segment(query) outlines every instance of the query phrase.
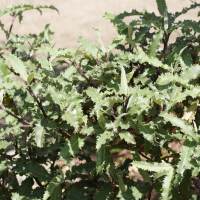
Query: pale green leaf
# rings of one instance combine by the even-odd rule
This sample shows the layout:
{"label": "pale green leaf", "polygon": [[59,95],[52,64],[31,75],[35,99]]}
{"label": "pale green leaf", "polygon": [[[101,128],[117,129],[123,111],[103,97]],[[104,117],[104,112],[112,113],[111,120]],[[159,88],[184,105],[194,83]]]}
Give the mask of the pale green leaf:
{"label": "pale green leaf", "polygon": [[87,95],[90,96],[94,103],[95,102],[96,103],[99,99],[100,94],[95,88],[89,87],[88,87],[86,91]]}
{"label": "pale green leaf", "polygon": [[11,146],[11,142],[4,141],[0,141],[0,149],[4,149],[7,148],[10,144]]}
{"label": "pale green leaf", "polygon": [[163,16],[165,11],[167,8],[167,6],[165,0],[156,0],[157,4],[158,10],[161,16],[162,15]]}
{"label": "pale green leaf", "polygon": [[121,86],[120,90],[122,93],[122,95],[123,93],[126,97],[128,93],[128,86],[126,76],[126,74],[123,66],[121,66]]}
{"label": "pale green leaf", "polygon": [[37,147],[41,147],[39,148],[43,147],[43,145],[45,137],[44,136],[46,132],[43,126],[42,126],[38,124],[37,124],[35,128],[34,129],[33,134],[35,137],[35,141],[37,145]]}
{"label": "pale green leaf", "polygon": [[3,102],[4,94],[4,90],[1,90],[0,93],[0,106]]}
{"label": "pale green leaf", "polygon": [[174,115],[162,112],[161,114],[160,112],[160,116],[164,118],[166,121],[170,121],[173,125],[180,127],[180,128],[186,135],[191,136],[198,144],[199,140],[199,136],[196,133],[194,129],[195,128],[191,128],[193,127],[187,124],[182,120],[178,118]]}
{"label": "pale green leaf", "polygon": [[33,73],[29,74],[29,76],[27,77],[27,81],[29,85],[30,84],[34,77],[34,73]]}
{"label": "pale green leaf", "polygon": [[14,68],[15,72],[19,73],[21,77],[22,78],[26,81],[27,81],[28,73],[27,75],[26,69],[22,61],[14,55],[9,53],[8,53],[2,57],[6,58],[5,59],[9,61],[13,68]]}
{"label": "pale green leaf", "polygon": [[133,135],[132,135],[128,132],[122,131],[119,135],[122,140],[124,139],[127,143],[135,144],[136,143],[134,138]]}
{"label": "pale green leaf", "polygon": [[62,115],[63,120],[67,121],[67,123],[71,125],[71,126],[75,128],[75,131],[77,131],[79,126],[78,119],[76,115],[72,112],[70,111],[66,111],[64,115]]}

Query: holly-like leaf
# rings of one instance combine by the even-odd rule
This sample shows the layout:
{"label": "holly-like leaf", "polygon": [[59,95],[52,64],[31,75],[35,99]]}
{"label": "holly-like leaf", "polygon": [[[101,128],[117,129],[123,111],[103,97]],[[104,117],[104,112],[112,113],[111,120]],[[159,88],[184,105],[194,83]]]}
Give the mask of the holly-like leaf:
{"label": "holly-like leaf", "polygon": [[44,140],[44,136],[46,132],[43,126],[42,126],[38,124],[37,124],[35,128],[34,129],[33,135],[35,136],[35,141],[38,147],[41,147],[39,148],[43,147]]}
{"label": "holly-like leaf", "polygon": [[108,198],[110,193],[111,193],[112,189],[112,185],[110,183],[106,183],[106,185],[105,183],[94,198],[94,200],[103,200]]}
{"label": "holly-like leaf", "polygon": [[67,121],[67,123],[71,125],[71,126],[75,128],[75,131],[77,131],[79,126],[78,119],[76,115],[72,112],[70,111],[66,111],[64,115],[62,115],[63,120]]}

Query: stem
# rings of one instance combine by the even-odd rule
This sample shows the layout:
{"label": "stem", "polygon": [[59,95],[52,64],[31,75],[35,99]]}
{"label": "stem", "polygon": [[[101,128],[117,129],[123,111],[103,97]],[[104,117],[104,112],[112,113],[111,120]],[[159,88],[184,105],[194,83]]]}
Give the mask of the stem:
{"label": "stem", "polygon": [[162,52],[162,57],[165,61],[165,53],[168,48],[168,44],[170,33],[165,32],[164,46],[163,53]]}
{"label": "stem", "polygon": [[27,125],[31,126],[31,124],[25,120],[21,118],[20,118],[6,109],[2,103],[0,106],[0,108],[10,115],[17,119],[19,119],[17,120],[23,124],[23,125]]}
{"label": "stem", "polygon": [[15,15],[14,15],[12,19],[12,22],[10,26],[9,32],[7,38],[7,42],[10,38],[10,35],[12,31],[13,25],[15,20],[18,15],[19,14]]}
{"label": "stem", "polygon": [[44,110],[43,105],[42,107],[42,102],[39,101],[33,91],[29,85],[29,88],[27,89],[31,95],[37,103],[44,116],[45,119],[49,118],[48,117],[45,111]]}
{"label": "stem", "polygon": [[151,186],[148,197],[148,200],[151,200],[151,193],[153,189],[153,186]]}

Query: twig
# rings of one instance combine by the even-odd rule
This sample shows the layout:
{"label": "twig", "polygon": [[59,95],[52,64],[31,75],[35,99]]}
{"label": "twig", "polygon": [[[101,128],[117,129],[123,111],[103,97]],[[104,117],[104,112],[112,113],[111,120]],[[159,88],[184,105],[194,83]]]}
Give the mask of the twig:
{"label": "twig", "polygon": [[18,15],[19,14],[15,15],[14,15],[12,19],[12,22],[10,26],[9,32],[7,36],[7,42],[10,38],[10,35],[12,31],[13,25],[15,20]]}
{"label": "twig", "polygon": [[39,101],[33,91],[29,85],[29,88],[27,89],[31,95],[37,103],[44,116],[45,119],[49,118],[48,117],[42,105],[42,102]]}
{"label": "twig", "polygon": [[31,124],[25,120],[21,118],[20,118],[6,109],[2,103],[0,106],[0,108],[10,115],[17,119],[18,119],[18,121],[25,125],[29,125],[30,127]]}

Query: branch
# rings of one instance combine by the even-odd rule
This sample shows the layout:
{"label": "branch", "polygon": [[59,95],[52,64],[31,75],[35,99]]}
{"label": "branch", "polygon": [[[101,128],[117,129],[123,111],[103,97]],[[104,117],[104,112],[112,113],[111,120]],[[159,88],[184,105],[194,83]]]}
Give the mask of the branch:
{"label": "branch", "polygon": [[15,118],[24,125],[28,125],[31,126],[31,124],[22,118],[20,118],[6,109],[2,103],[0,106],[0,108],[10,115],[14,117]]}
{"label": "branch", "polygon": [[45,111],[44,110],[44,109],[41,102],[39,101],[33,91],[29,85],[29,88],[27,89],[31,95],[37,103],[44,116],[45,119],[49,118],[48,117]]}
{"label": "branch", "polygon": [[10,35],[12,31],[13,25],[15,20],[18,15],[19,14],[15,15],[14,15],[12,19],[12,22],[10,26],[9,32],[7,38],[7,42],[10,38]]}

